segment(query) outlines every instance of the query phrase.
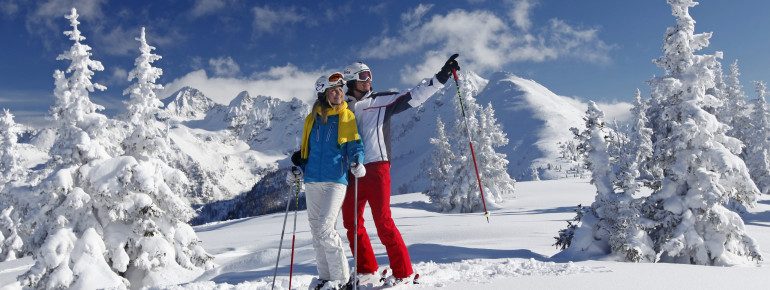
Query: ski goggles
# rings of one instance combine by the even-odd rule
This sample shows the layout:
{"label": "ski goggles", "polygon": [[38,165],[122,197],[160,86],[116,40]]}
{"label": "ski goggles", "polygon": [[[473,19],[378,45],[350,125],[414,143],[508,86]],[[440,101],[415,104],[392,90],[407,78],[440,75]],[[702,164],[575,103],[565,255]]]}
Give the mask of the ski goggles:
{"label": "ski goggles", "polygon": [[362,71],[355,74],[354,75],[354,80],[359,81],[365,81],[370,80],[372,79],[372,75],[370,71],[366,70],[367,71]]}
{"label": "ski goggles", "polygon": [[342,85],[343,85],[345,81],[343,75],[340,73],[334,73],[329,76],[328,81],[329,86]]}

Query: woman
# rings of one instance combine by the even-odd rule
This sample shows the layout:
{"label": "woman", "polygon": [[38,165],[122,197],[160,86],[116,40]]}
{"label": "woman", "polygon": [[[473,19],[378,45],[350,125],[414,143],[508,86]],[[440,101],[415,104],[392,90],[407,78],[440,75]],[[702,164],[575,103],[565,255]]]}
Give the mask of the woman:
{"label": "woman", "polygon": [[335,228],[338,215],[346,193],[348,168],[355,177],[361,177],[365,175],[363,163],[363,146],[358,133],[354,113],[349,110],[344,99],[343,86],[345,82],[340,72],[319,78],[316,83],[317,98],[311,112],[305,120],[299,162],[301,170],[296,173],[289,172],[288,181],[294,182],[303,175],[306,189],[307,211],[313,239],[313,246],[316,254],[317,268],[320,282],[315,289],[346,289],[350,287],[349,280],[350,276],[349,267],[340,236]]}

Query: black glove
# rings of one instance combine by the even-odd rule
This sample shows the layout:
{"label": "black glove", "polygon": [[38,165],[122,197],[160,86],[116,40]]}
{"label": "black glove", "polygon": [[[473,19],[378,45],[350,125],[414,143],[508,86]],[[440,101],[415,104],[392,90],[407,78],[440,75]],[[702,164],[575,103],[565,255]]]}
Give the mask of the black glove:
{"label": "black glove", "polygon": [[454,70],[460,70],[460,67],[458,63],[455,59],[460,55],[458,54],[454,54],[449,58],[445,64],[441,69],[439,73],[436,74],[436,78],[441,84],[445,84],[452,74],[453,69]]}
{"label": "black glove", "polygon": [[295,166],[299,166],[301,164],[300,160],[301,156],[301,152],[299,151],[297,151],[293,153],[291,157],[292,164]]}

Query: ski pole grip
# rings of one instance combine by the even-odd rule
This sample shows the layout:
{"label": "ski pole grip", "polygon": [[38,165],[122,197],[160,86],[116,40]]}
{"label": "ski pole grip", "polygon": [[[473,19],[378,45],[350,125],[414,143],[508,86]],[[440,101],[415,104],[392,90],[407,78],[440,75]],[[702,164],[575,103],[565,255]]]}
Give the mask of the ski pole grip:
{"label": "ski pole grip", "polygon": [[455,69],[452,69],[452,75],[453,73],[454,80],[457,80],[455,81],[459,80],[459,78],[457,74]]}

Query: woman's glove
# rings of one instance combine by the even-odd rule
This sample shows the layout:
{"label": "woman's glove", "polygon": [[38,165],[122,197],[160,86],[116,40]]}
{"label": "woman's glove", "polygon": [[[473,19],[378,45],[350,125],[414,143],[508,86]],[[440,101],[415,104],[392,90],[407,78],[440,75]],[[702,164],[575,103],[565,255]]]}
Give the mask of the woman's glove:
{"label": "woman's glove", "polygon": [[292,166],[290,170],[288,172],[287,170],[286,180],[287,182],[292,184],[298,181],[303,179],[303,173],[302,169],[298,166]]}
{"label": "woman's glove", "polygon": [[360,178],[364,176],[366,174],[366,170],[363,164],[356,162],[355,163],[351,165],[351,172],[356,178]]}

